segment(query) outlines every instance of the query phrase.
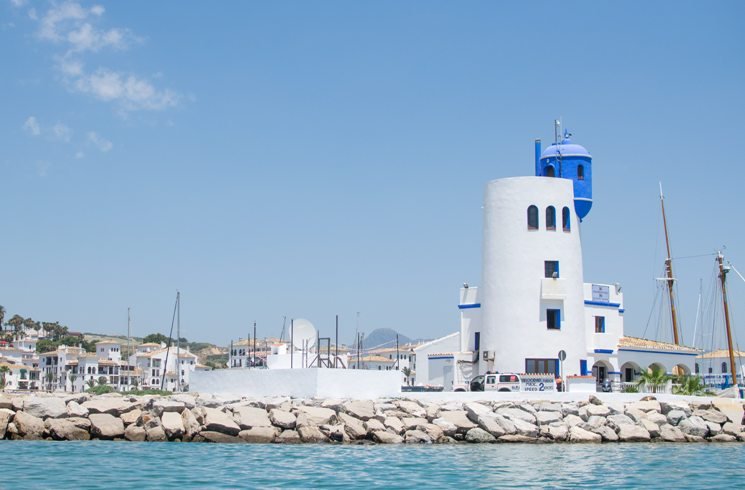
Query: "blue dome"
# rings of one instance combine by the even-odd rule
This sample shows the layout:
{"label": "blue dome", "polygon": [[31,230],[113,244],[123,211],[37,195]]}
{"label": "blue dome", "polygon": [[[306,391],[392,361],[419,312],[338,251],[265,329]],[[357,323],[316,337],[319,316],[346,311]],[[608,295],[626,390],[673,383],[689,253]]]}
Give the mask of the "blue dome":
{"label": "blue dome", "polygon": [[545,149],[542,153],[540,158],[543,159],[558,156],[560,150],[562,157],[569,156],[579,156],[591,158],[591,156],[587,150],[581,145],[571,143],[569,139],[564,139],[560,144],[553,144]]}

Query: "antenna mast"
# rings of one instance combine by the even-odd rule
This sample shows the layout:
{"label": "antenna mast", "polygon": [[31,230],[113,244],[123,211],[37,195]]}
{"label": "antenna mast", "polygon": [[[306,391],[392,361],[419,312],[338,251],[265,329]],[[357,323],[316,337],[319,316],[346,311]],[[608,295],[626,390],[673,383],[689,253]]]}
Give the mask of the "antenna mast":
{"label": "antenna mast", "polygon": [[666,244],[667,257],[665,261],[666,280],[670,302],[671,316],[673,332],[674,344],[678,345],[680,344],[676,309],[674,295],[674,280],[672,267],[671,250],[664,203],[664,197],[661,182],[660,185],[660,200],[662,212],[663,222]]}
{"label": "antenna mast", "polygon": [[717,254],[717,261],[719,266],[722,295],[726,330],[727,335],[732,382],[735,390],[735,397],[739,399],[739,387],[737,377],[737,372],[734,355],[733,344],[728,305],[726,289],[726,274],[729,270],[729,267],[725,267],[723,261],[723,256],[720,251]]}

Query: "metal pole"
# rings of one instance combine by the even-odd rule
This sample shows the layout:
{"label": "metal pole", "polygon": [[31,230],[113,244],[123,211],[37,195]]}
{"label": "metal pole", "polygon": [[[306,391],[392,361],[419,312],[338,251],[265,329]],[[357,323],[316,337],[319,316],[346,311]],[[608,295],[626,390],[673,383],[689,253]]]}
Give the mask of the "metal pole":
{"label": "metal pole", "polygon": [[737,377],[737,373],[734,355],[732,335],[730,321],[726,287],[726,271],[723,264],[723,255],[718,252],[717,259],[719,265],[722,294],[726,329],[728,344],[730,362],[730,366],[732,377],[732,381],[735,391],[735,397],[739,399],[739,387]]}
{"label": "metal pole", "polygon": [[400,360],[399,347],[399,336],[397,332],[396,337],[396,352],[397,356],[396,365],[396,369],[398,369],[400,368],[399,363],[400,365],[399,358]]}
{"label": "metal pole", "polygon": [[253,367],[256,367],[256,321],[254,321],[253,326]]}
{"label": "metal pole", "polygon": [[664,230],[666,242],[667,259],[665,260],[665,264],[669,297],[670,301],[671,315],[674,341],[675,345],[679,345],[679,338],[677,316],[674,295],[674,280],[672,266],[672,259],[665,209],[661,183],[660,184],[660,198],[662,213]]}
{"label": "metal pole", "polygon": [[180,358],[180,297],[180,293],[181,292],[177,291],[177,348],[176,363],[177,385],[177,391],[180,392],[182,391],[181,379]]}
{"label": "metal pole", "polygon": [[294,319],[291,319],[290,345],[291,365],[291,369],[294,369]]}
{"label": "metal pole", "polygon": [[335,320],[335,351],[334,368],[337,368],[338,354],[339,345],[338,341],[339,329],[339,318],[337,313]]}

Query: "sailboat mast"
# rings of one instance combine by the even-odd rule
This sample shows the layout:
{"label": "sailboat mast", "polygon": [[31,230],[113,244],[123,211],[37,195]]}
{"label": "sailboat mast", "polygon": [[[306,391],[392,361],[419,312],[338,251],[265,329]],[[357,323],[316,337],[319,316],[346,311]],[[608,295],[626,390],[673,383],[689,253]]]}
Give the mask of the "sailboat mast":
{"label": "sailboat mast", "polygon": [[177,291],[177,297],[176,301],[177,305],[177,345],[176,364],[177,386],[178,386],[177,391],[181,393],[182,389],[180,363],[180,325],[180,292]]}
{"label": "sailboat mast", "polygon": [[717,261],[719,266],[723,305],[729,353],[730,365],[732,377],[732,382],[735,389],[735,394],[739,399],[739,392],[736,366],[735,362],[733,344],[729,312],[726,289],[726,274],[729,270],[724,267],[723,260],[723,256],[720,251],[717,255]]}
{"label": "sailboat mast", "polygon": [[660,185],[660,198],[662,213],[663,223],[666,245],[667,257],[665,261],[666,277],[670,302],[671,316],[673,332],[674,344],[678,345],[680,342],[678,330],[677,315],[674,296],[674,280],[672,266],[671,250],[664,203],[664,199],[661,182]]}

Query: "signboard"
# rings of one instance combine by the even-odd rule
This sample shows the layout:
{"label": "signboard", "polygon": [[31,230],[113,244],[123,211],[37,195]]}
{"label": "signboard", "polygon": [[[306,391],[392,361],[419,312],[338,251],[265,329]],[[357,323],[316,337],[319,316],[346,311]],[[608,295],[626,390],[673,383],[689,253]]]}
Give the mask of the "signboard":
{"label": "signboard", "polygon": [[566,353],[564,350],[560,350],[558,354],[558,359],[561,361],[565,361],[566,359]]}
{"label": "signboard", "polygon": [[593,284],[592,287],[592,300],[594,301],[608,303],[609,301],[609,286],[605,285],[601,285]]}
{"label": "signboard", "polygon": [[521,391],[528,392],[541,392],[548,391],[552,392],[556,391],[556,382],[554,376],[549,374],[550,375],[522,375],[522,384]]}

